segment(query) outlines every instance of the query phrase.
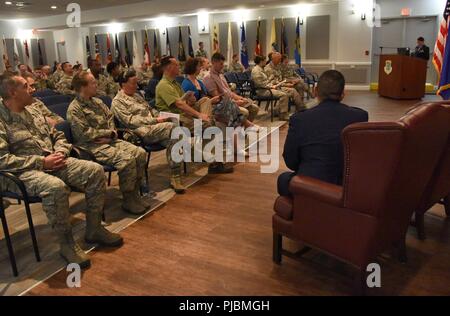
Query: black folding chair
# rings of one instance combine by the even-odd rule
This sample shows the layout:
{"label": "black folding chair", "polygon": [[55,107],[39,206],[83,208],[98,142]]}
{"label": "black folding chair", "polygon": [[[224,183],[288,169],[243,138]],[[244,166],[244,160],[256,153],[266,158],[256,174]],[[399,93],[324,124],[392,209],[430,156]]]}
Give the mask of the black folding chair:
{"label": "black folding chair", "polygon": [[68,107],[69,107],[69,103],[59,103],[61,104],[56,104],[47,106],[49,110],[63,118],[65,120],[66,120]]}
{"label": "black folding chair", "polygon": [[37,241],[31,212],[30,208],[30,204],[38,203],[42,203],[41,197],[35,196],[30,196],[27,191],[23,182],[17,176],[10,172],[0,171],[0,177],[8,180],[14,183],[21,193],[17,193],[10,191],[0,191],[0,216],[5,236],[5,240],[7,244],[8,252],[14,277],[18,277],[18,271],[15,257],[10,236],[5,213],[3,198],[9,198],[24,202],[31,238],[36,260],[40,263],[41,259]]}
{"label": "black folding chair", "polygon": [[40,98],[43,103],[47,106],[49,106],[64,103],[71,103],[74,98],[74,96],[68,95],[51,95],[53,96],[49,96]]}
{"label": "black folding chair", "polygon": [[40,98],[48,97],[50,96],[59,95],[58,93],[53,90],[49,89],[42,89],[44,90],[40,90],[33,93],[33,97]]}
{"label": "black folding chair", "polygon": [[[262,102],[266,102],[266,105],[265,110],[267,111],[270,106],[271,119],[272,123],[274,119],[274,109],[276,106],[280,98],[276,96],[274,96],[270,88],[260,87],[256,87],[254,81],[250,79],[249,83],[251,88],[251,91],[250,98],[258,103],[258,106],[260,106]],[[258,95],[258,91],[267,91],[270,93],[264,96]]]}
{"label": "black folding chair", "polygon": [[100,98],[105,104],[109,108],[111,107],[112,101],[111,97],[107,96],[101,96],[97,97]]}

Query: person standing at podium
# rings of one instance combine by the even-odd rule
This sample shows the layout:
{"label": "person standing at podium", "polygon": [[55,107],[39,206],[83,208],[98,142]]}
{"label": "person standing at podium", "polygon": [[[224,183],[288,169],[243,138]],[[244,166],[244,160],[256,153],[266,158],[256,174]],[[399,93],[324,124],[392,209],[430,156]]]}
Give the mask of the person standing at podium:
{"label": "person standing at podium", "polygon": [[413,54],[414,57],[420,58],[428,61],[430,58],[430,51],[429,47],[425,45],[425,41],[423,37],[419,37],[417,40],[417,45]]}

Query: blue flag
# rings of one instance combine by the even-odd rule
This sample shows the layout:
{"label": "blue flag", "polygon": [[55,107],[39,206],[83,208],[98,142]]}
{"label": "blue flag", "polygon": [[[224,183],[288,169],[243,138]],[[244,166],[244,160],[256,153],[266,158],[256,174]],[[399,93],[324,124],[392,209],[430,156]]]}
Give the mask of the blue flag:
{"label": "blue flag", "polygon": [[241,31],[241,62],[245,69],[249,68],[248,52],[246,40],[245,26],[244,22],[242,22]]}
{"label": "blue flag", "polygon": [[188,45],[188,55],[193,58],[194,58],[194,51],[193,46],[191,33],[190,26],[188,26],[188,34],[189,38]]}
{"label": "blue flag", "polygon": [[301,68],[301,53],[300,34],[300,19],[298,16],[297,20],[296,31],[295,52],[295,56],[296,64],[300,66]]}
{"label": "blue flag", "polygon": [[439,89],[437,93],[439,95],[445,100],[449,100],[450,98],[450,44],[448,32],[449,32],[448,23],[450,16],[450,1],[447,1],[440,27],[440,35],[437,40],[433,62],[435,66],[440,77],[439,84]]}

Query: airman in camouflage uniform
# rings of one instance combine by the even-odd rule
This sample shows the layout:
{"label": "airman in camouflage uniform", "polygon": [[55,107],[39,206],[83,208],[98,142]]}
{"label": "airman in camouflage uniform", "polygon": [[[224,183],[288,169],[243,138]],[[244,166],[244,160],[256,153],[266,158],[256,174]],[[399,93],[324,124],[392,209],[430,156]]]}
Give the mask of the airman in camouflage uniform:
{"label": "airman in camouflage uniform", "polygon": [[167,148],[166,155],[171,171],[171,185],[176,193],[185,193],[185,188],[181,182],[181,171],[180,164],[173,161],[171,156],[172,148],[176,141],[171,139],[171,133],[175,125],[173,123],[160,118],[154,118],[151,112],[148,104],[145,100],[137,91],[137,77],[134,71],[128,75],[122,76],[122,89],[113,100],[111,110],[122,126],[133,131],[142,141],[146,145],[159,143]]}
{"label": "airman in camouflage uniform", "polygon": [[282,120],[289,120],[288,109],[289,96],[287,93],[275,88],[277,81],[275,80],[270,80],[263,68],[266,61],[258,56],[255,59],[256,66],[252,70],[251,76],[256,88],[268,88],[271,90],[258,89],[257,91],[258,95],[263,96],[269,96],[271,92],[273,96],[280,98],[277,103],[277,107],[279,114],[279,118]]}
{"label": "airman in camouflage uniform", "polygon": [[[264,70],[269,79],[273,84],[277,84],[281,83],[284,79],[282,74],[280,65],[281,59],[281,54],[276,52],[272,54],[272,59],[270,63],[265,66]],[[292,83],[287,82],[282,84],[280,88],[283,92],[287,93],[294,102],[296,106],[297,110],[304,109],[303,94],[302,92],[302,96],[296,89]]]}
{"label": "airman in camouflage uniform", "polygon": [[143,214],[150,205],[140,197],[139,193],[141,184],[143,180],[146,166],[146,153],[144,149],[122,140],[119,140],[114,121],[114,116],[105,104],[100,99],[93,97],[96,93],[96,82],[94,76],[90,73],[83,71],[74,78],[74,87],[77,92],[77,96],[68,107],[67,118],[71,126],[75,142],[79,147],[88,151],[92,154],[99,163],[113,166],[118,170],[120,191],[122,191],[124,200],[123,207],[127,212],[134,214]]}
{"label": "airman in camouflage uniform", "polygon": [[[90,243],[98,243],[104,246],[115,247],[122,245],[123,241],[119,235],[110,233],[101,224],[101,217],[103,210],[106,185],[103,167],[93,162],[80,160],[69,157],[72,147],[65,138],[63,133],[57,131],[47,123],[43,115],[35,107],[30,111],[25,106],[32,104],[33,99],[25,79],[17,76],[0,76],[0,94],[4,100],[0,102],[0,169],[15,174],[24,184],[28,193],[32,196],[39,196],[42,200],[43,209],[46,213],[50,224],[58,236],[60,244],[60,254],[69,263],[78,263],[82,268],[90,266],[90,260],[74,240],[70,223],[69,202],[70,189],[74,188],[85,193],[87,206],[85,240]],[[3,189],[14,192],[20,193],[16,185],[10,181],[3,179],[0,183]],[[14,97],[9,93],[13,88],[15,92]]]}
{"label": "airman in camouflage uniform", "polygon": [[92,59],[94,60],[90,60],[89,69],[94,76],[97,81],[97,96],[108,96],[112,99],[114,98],[119,90],[119,85],[102,73],[102,68],[101,64],[98,60]]}
{"label": "airman in camouflage uniform", "polygon": [[282,63],[281,63],[280,67],[282,75],[283,80],[286,80],[287,82],[291,82],[294,84],[294,88],[298,91],[301,96],[303,96],[305,92],[309,95],[312,96],[309,86],[296,72],[293,67],[289,65],[289,60],[287,56],[283,55]]}
{"label": "airman in camouflage uniform", "polygon": [[139,85],[146,86],[147,86],[149,82],[153,77],[153,71],[152,71],[150,66],[145,62],[143,63],[142,64],[141,69],[137,71],[138,81]]}

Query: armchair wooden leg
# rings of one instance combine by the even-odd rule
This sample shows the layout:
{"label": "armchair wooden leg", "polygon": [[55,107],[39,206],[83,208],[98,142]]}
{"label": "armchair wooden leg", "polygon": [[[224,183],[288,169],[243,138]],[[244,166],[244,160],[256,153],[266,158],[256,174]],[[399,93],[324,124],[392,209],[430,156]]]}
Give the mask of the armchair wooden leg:
{"label": "armchair wooden leg", "polygon": [[407,262],[406,243],[406,236],[401,239],[401,240],[397,242],[398,258],[401,263],[406,264]]}
{"label": "armchair wooden leg", "polygon": [[366,293],[366,289],[367,285],[366,280],[366,273],[364,269],[357,269],[355,272],[353,282],[353,295],[356,296],[364,296]]}
{"label": "armchair wooden leg", "polygon": [[418,237],[420,240],[424,240],[426,239],[424,223],[424,214],[417,214],[416,212],[415,217],[415,223],[418,236]]}
{"label": "armchair wooden leg", "polygon": [[0,211],[0,216],[4,233],[6,242],[11,265],[13,273],[13,274],[16,278],[18,275],[18,271],[15,257],[14,253],[7,223],[6,218],[3,207],[3,201],[1,198]]}
{"label": "armchair wooden leg", "polygon": [[281,264],[282,258],[282,235],[274,232],[273,235],[273,260],[277,265]]}
{"label": "armchair wooden leg", "polygon": [[450,217],[450,195],[444,198],[444,203],[445,211],[447,216]]}

